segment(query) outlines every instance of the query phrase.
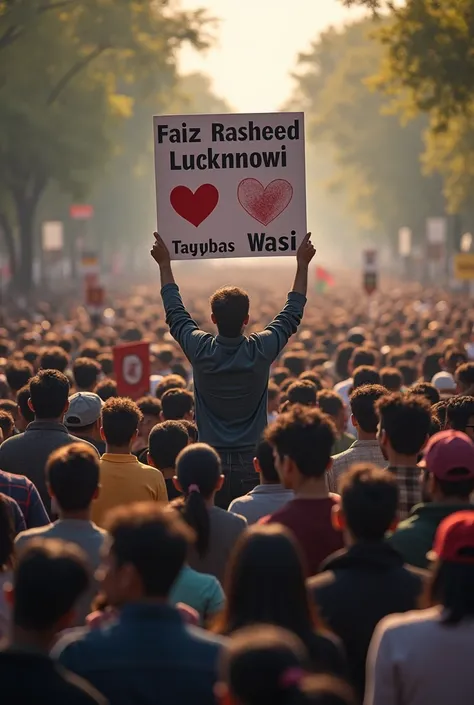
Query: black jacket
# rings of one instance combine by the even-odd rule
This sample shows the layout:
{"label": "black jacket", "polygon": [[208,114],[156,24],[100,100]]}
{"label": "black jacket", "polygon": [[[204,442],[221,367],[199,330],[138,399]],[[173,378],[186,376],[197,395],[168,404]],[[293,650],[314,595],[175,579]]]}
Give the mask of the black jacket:
{"label": "black jacket", "polygon": [[351,678],[362,696],[365,685],[365,663],[370,642],[375,627],[382,618],[392,613],[405,612],[416,608],[418,599],[423,585],[423,572],[405,568],[401,556],[384,541],[375,543],[359,543],[346,550],[333,554],[322,564],[321,573],[308,580],[308,586],[315,600],[320,616],[325,624],[337,635],[341,638],[346,650]]}

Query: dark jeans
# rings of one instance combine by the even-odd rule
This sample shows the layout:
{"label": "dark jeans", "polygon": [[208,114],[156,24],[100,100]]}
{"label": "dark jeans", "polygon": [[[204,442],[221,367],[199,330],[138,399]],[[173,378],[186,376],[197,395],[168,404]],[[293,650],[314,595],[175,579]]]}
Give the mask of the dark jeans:
{"label": "dark jeans", "polygon": [[224,485],[221,490],[217,493],[215,503],[220,508],[227,509],[232,500],[244,495],[254,488],[259,482],[259,478],[254,468],[253,463],[254,453],[252,452],[225,451],[220,453],[222,464],[222,472],[225,477]]}

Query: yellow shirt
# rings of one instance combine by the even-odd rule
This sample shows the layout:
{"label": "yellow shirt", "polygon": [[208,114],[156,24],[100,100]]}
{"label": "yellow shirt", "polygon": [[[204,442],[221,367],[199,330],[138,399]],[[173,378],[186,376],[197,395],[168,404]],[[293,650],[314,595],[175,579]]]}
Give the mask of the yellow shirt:
{"label": "yellow shirt", "polygon": [[92,503],[92,521],[99,526],[103,526],[105,516],[109,510],[120,506],[142,501],[168,501],[166,485],[162,474],[159,470],[139,462],[135,456],[130,454],[115,454],[105,453],[100,460],[100,482],[101,486],[98,499]]}

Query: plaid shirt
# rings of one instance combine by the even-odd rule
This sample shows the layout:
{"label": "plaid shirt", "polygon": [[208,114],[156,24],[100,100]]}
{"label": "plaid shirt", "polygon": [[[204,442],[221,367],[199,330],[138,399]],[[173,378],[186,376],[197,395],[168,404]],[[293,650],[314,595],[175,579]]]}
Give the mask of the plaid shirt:
{"label": "plaid shirt", "polygon": [[44,526],[50,523],[50,520],[40,496],[35,486],[29,479],[24,476],[13,474],[0,470],[0,492],[8,497],[12,498],[18,505],[24,517],[27,528],[36,528]]}
{"label": "plaid shirt", "polygon": [[395,475],[399,491],[398,517],[400,521],[407,518],[410,514],[413,507],[418,504],[422,503],[421,471],[419,467],[388,466],[388,470]]}
{"label": "plaid shirt", "polygon": [[381,451],[377,440],[366,440],[364,441],[356,440],[348,450],[333,457],[333,467],[328,472],[328,484],[330,492],[337,492],[340,479],[354,464],[361,463],[372,463],[382,468],[386,466],[386,462]]}

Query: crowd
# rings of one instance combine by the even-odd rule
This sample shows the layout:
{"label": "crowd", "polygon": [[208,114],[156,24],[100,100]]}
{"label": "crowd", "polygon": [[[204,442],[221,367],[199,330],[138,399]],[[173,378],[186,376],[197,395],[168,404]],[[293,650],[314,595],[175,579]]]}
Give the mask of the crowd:
{"label": "crowd", "polygon": [[[204,299],[196,294],[189,311],[183,304],[166,246],[157,235],[152,252],[160,271],[164,311],[146,295],[119,302],[112,321],[91,321],[84,312],[66,315],[60,306],[43,306],[42,317],[5,316],[0,334],[0,687],[1,704],[214,705],[470,705],[474,684],[469,655],[474,643],[474,315],[464,299],[432,291],[419,295],[393,290],[376,298],[370,307],[348,289],[307,303],[308,271],[315,252],[308,235],[299,249],[294,284],[281,312],[271,319],[272,294],[258,291],[253,301],[240,287],[224,287],[210,297],[211,317],[218,335],[206,332]],[[150,395],[134,400],[118,396],[111,348],[116,342],[151,341]]]}

